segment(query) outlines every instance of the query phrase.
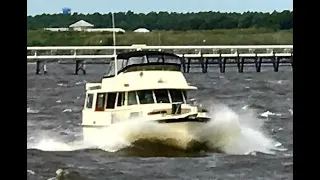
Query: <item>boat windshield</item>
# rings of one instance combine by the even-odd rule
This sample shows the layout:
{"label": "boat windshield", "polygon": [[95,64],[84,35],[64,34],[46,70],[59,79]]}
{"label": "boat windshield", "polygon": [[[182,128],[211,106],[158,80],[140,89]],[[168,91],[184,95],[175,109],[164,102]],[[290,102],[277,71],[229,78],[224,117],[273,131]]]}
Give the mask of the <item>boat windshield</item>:
{"label": "boat windshield", "polygon": [[[109,77],[110,76],[114,76],[115,74],[115,61],[111,61],[108,67],[107,66],[107,71],[105,76]],[[125,64],[127,60],[121,59],[117,59],[117,68],[118,70],[122,68],[123,66],[123,64]]]}
{"label": "boat windshield", "polygon": [[[180,71],[181,65],[182,63],[180,58],[176,56],[172,55],[155,54],[152,54],[148,55],[132,56],[127,58],[121,58],[117,59],[117,67],[118,73],[121,72],[135,71],[142,70],[163,70]],[[116,75],[115,74],[115,64],[114,60],[109,64],[106,75],[107,77]]]}
{"label": "boat windshield", "polygon": [[[143,104],[165,103],[177,103],[179,102],[186,103],[187,95],[187,94],[186,90],[178,89],[159,89],[155,90],[144,90],[132,91],[128,92],[128,98],[130,93],[130,104],[129,102],[128,105]],[[139,101],[139,104],[137,100],[133,101],[131,99],[135,99],[136,97]]]}

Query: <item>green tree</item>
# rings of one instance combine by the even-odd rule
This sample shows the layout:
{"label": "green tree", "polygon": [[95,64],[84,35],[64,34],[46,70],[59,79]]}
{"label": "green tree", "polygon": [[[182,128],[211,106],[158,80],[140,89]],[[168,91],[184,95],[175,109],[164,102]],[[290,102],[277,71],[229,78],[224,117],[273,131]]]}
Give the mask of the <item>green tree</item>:
{"label": "green tree", "polygon": [[[223,29],[246,28],[256,28],[279,29],[293,29],[293,11],[285,10],[281,12],[275,12],[269,13],[256,12],[234,13],[208,12],[188,13],[150,12],[146,14],[140,13],[135,13],[131,11],[115,13],[116,26],[128,30],[133,30],[140,27],[144,27],[153,30],[178,30],[182,31],[189,30],[200,30]],[[111,27],[112,24],[111,19],[111,13],[105,14],[96,13],[90,14],[73,13],[72,15],[58,14],[46,14],[31,16],[27,16],[27,23],[28,29],[38,29],[54,27],[67,27],[71,24],[82,19],[93,24],[98,28],[102,28]]]}

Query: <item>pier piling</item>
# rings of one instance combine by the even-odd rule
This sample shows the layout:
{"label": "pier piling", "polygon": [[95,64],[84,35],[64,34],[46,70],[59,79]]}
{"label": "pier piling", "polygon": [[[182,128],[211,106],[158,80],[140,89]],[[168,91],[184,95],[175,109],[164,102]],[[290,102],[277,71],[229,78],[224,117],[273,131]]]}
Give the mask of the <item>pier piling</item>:
{"label": "pier piling", "polygon": [[86,69],[85,61],[83,60],[76,60],[75,67],[75,73],[73,74],[78,75],[78,74],[79,71],[80,69],[85,76],[86,72],[85,67]]}
{"label": "pier piling", "polygon": [[44,61],[37,60],[36,63],[36,73],[37,75],[41,74],[41,68],[43,73],[43,74],[47,74],[47,69],[46,62]]}
{"label": "pier piling", "polygon": [[257,54],[255,57],[255,62],[256,72],[261,72],[261,71],[262,57],[257,57]]}

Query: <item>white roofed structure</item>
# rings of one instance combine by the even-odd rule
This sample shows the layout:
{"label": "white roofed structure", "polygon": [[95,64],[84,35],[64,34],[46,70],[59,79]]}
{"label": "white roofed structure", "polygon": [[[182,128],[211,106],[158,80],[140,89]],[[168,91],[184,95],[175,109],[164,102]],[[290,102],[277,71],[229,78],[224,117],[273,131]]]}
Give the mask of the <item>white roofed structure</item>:
{"label": "white roofed structure", "polygon": [[121,28],[91,28],[93,29],[88,29],[85,31],[90,32],[112,32],[121,33],[125,33],[125,30]]}
{"label": "white roofed structure", "polygon": [[133,31],[135,32],[137,32],[146,33],[151,31],[145,28],[139,28],[135,30]]}
{"label": "white roofed structure", "polygon": [[81,20],[77,22],[70,25],[69,27],[74,29],[75,30],[82,30],[94,27],[94,25],[90,23],[83,20]]}

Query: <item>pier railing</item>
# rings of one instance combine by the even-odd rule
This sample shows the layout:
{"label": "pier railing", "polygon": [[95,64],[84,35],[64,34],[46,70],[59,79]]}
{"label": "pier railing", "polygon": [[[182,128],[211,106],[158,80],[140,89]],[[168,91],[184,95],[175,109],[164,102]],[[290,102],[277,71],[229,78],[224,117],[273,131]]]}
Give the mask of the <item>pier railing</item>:
{"label": "pier railing", "polygon": [[[157,46],[135,45],[131,46],[62,46],[40,47],[27,47],[27,61],[36,61],[37,65],[36,73],[39,74],[41,65],[42,64],[43,72],[46,73],[46,62],[57,60],[61,61],[64,60],[75,60],[76,67],[75,70],[76,75],[80,69],[85,75],[85,65],[90,60],[93,62],[99,60],[108,60],[115,57],[114,50],[118,53],[137,50],[153,50],[171,52],[185,59],[183,66],[183,72],[190,72],[190,64],[195,64],[195,62],[200,64],[203,72],[207,72],[208,64],[218,64],[220,68],[220,72],[224,73],[226,68],[226,64],[237,64],[239,73],[243,72],[244,64],[255,64],[257,73],[261,71],[261,64],[266,63],[272,63],[275,72],[277,72],[280,63],[290,63],[293,68],[293,45],[260,45],[220,46]],[[253,62],[245,62],[245,59],[253,59]]]}
{"label": "pier railing", "polygon": [[255,45],[233,46],[157,46],[135,45],[130,46],[63,46],[39,47],[27,47],[27,60],[42,60],[57,59],[61,60],[66,59],[108,59],[114,57],[113,53],[115,48],[119,52],[123,52],[135,50],[150,50],[165,51],[174,53],[182,57],[189,58],[195,58],[206,57],[210,58],[219,57],[230,57],[230,58],[239,56],[240,57],[266,57],[277,56],[288,57],[292,56],[293,50],[293,45]]}

